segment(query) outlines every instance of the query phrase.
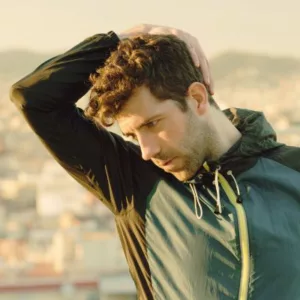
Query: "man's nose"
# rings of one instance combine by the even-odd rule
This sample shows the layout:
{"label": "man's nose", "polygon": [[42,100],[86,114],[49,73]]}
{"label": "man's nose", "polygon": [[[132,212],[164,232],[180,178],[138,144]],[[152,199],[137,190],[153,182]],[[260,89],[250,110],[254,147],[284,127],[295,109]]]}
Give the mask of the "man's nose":
{"label": "man's nose", "polygon": [[152,136],[141,136],[139,140],[140,140],[139,142],[142,154],[142,158],[145,160],[149,160],[157,155],[160,151],[160,147],[158,142],[156,138]]}

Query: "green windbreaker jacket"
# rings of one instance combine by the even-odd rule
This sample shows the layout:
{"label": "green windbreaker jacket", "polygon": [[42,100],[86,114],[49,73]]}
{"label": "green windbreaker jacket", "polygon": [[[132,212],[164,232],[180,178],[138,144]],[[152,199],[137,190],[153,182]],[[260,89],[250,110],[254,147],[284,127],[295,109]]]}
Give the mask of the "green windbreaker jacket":
{"label": "green windbreaker jacket", "polygon": [[112,31],[107,34],[99,34],[87,39],[67,52],[51,59],[11,87],[11,98],[44,144],[62,167],[81,184],[99,198],[114,214],[117,228],[132,277],[136,285],[139,299],[158,299],[179,300],[192,299],[215,300],[219,299],[300,300],[300,150],[276,142],[274,131],[261,113],[245,110],[231,109],[224,112],[242,134],[242,139],[218,161],[206,162],[190,182],[180,182],[151,163],[142,160],[139,147],[104,129],[100,129],[84,117],[82,111],[75,104],[90,88],[88,76],[101,66],[120,40]]}

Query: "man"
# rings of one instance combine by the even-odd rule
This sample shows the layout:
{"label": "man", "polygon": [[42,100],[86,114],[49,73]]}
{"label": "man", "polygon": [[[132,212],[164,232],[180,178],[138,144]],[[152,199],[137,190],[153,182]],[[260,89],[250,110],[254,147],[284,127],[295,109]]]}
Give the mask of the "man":
{"label": "man", "polygon": [[[96,195],[115,215],[116,224],[130,271],[137,288],[139,299],[299,299],[300,295],[300,221],[300,173],[299,150],[276,142],[274,132],[261,113],[237,109],[220,111],[207,89],[201,73],[192,59],[198,46],[187,47],[180,39],[170,35],[147,35],[143,35],[122,40],[114,51],[119,41],[115,34],[98,35],[86,40],[69,51],[43,64],[36,70],[13,86],[11,96],[29,123],[60,164],[80,183]],[[100,64],[100,69],[91,77],[92,91],[90,103],[85,112],[75,107],[75,103],[90,87],[87,82],[88,77]],[[116,120],[123,133],[135,139],[139,146],[105,130],[103,125],[110,126]],[[204,72],[207,84],[209,76]]]}

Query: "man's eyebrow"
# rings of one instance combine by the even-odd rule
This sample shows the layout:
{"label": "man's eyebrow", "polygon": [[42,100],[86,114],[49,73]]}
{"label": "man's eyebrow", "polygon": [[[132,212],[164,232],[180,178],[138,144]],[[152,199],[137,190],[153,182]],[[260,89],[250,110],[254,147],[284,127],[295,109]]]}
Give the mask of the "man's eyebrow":
{"label": "man's eyebrow", "polygon": [[[136,129],[140,129],[148,123],[157,118],[161,116],[161,113],[157,114],[148,118],[144,121],[138,126],[137,127]],[[135,135],[131,132],[123,132],[121,131],[122,134],[127,137]]]}

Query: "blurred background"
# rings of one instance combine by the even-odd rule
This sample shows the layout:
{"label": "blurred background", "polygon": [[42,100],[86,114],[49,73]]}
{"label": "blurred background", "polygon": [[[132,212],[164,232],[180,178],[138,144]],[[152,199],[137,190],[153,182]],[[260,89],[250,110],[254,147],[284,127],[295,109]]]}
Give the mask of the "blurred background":
{"label": "blurred background", "polygon": [[[188,0],[175,2],[170,0],[159,1],[117,0],[112,1],[88,0],[82,1],[72,0],[0,0],[0,171],[0,300],[70,299],[79,300],[108,300],[135,299],[134,286],[128,274],[126,262],[116,234],[113,217],[101,203],[81,187],[52,159],[26,124],[9,99],[8,93],[10,86],[45,60],[70,48],[85,38],[96,33],[113,30],[117,33],[139,23],[148,23],[171,26],[186,30],[198,38],[209,59],[215,83],[215,97],[222,107],[241,107],[263,111],[278,133],[278,139],[291,145],[300,146],[300,47],[299,35],[300,21],[300,2],[296,0],[277,1],[239,0]],[[79,106],[85,107],[87,99],[87,95],[79,101]]]}

